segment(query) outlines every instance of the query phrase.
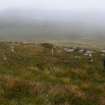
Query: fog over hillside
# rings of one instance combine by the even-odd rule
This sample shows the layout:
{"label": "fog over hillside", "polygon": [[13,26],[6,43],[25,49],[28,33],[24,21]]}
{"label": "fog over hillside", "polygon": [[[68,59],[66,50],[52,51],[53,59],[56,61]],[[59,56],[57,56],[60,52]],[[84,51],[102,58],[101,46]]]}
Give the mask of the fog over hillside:
{"label": "fog over hillside", "polygon": [[19,9],[15,9],[11,8],[13,9],[7,9],[0,11],[0,40],[23,40],[34,40],[56,40],[60,41],[58,40],[79,41],[89,41],[104,42],[105,38],[105,29],[104,31],[105,24],[104,20],[105,18],[104,13],[99,11],[94,11],[94,10],[90,12],[86,11],[73,11],[67,10],[69,11],[59,10],[56,11],[52,10],[39,10]]}

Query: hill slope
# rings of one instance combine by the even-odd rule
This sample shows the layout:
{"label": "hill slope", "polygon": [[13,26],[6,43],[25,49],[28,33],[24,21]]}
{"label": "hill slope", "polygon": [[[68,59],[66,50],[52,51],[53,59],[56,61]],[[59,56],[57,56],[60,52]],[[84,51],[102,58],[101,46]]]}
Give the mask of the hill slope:
{"label": "hill slope", "polygon": [[57,105],[104,105],[105,101],[104,102],[105,96],[105,73],[102,59],[104,58],[99,51],[95,51],[92,56],[93,62],[90,62],[88,57],[82,54],[77,51],[69,53],[64,51],[64,47],[55,46],[54,49],[54,53],[52,56],[52,52],[51,47],[45,46],[42,45],[44,44],[25,43],[0,42],[0,104],[3,105]]}

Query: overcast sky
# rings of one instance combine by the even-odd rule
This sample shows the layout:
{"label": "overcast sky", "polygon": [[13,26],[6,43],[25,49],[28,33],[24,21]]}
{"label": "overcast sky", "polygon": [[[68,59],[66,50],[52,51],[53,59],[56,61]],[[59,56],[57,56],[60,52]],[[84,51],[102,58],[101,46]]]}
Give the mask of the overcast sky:
{"label": "overcast sky", "polygon": [[73,11],[77,10],[75,11],[79,10],[82,11],[80,10],[84,11],[82,10],[89,10],[87,11],[94,10],[105,11],[105,0],[0,0],[0,10],[3,10],[9,8],[16,8],[27,9],[31,9],[35,8],[33,9],[48,10],[75,10]]}

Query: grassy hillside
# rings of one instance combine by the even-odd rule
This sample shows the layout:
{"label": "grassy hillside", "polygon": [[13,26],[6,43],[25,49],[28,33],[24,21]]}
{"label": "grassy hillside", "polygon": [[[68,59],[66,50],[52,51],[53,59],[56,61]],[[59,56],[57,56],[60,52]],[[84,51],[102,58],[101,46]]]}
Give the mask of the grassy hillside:
{"label": "grassy hillside", "polygon": [[105,57],[101,56],[101,55],[99,51],[94,51],[93,56],[92,55],[93,62],[90,62],[88,57],[76,51],[72,52],[73,53],[68,53],[64,51],[64,47],[54,46],[53,55],[52,52],[51,47],[43,45],[43,44],[23,43],[1,42],[0,43],[0,105],[105,105],[105,70],[103,64],[103,58]]}

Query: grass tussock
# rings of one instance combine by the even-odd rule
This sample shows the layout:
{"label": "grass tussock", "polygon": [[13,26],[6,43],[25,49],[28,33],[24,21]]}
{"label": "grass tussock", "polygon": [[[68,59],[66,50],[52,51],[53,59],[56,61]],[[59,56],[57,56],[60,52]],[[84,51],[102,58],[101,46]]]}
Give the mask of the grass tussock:
{"label": "grass tussock", "polygon": [[[105,100],[105,73],[104,69],[103,60],[103,55],[102,57],[99,51],[95,51],[95,52],[92,57],[93,61],[94,62],[89,62],[89,61],[88,57],[83,55],[83,54],[77,52],[68,53],[63,50],[64,47],[62,47],[51,45],[47,43],[38,45],[32,44],[14,43],[14,44],[10,42],[1,42],[0,45],[0,105],[104,105],[105,103],[104,98]],[[15,49],[11,51],[11,46]],[[53,54],[52,51],[52,47],[53,49]]]}

